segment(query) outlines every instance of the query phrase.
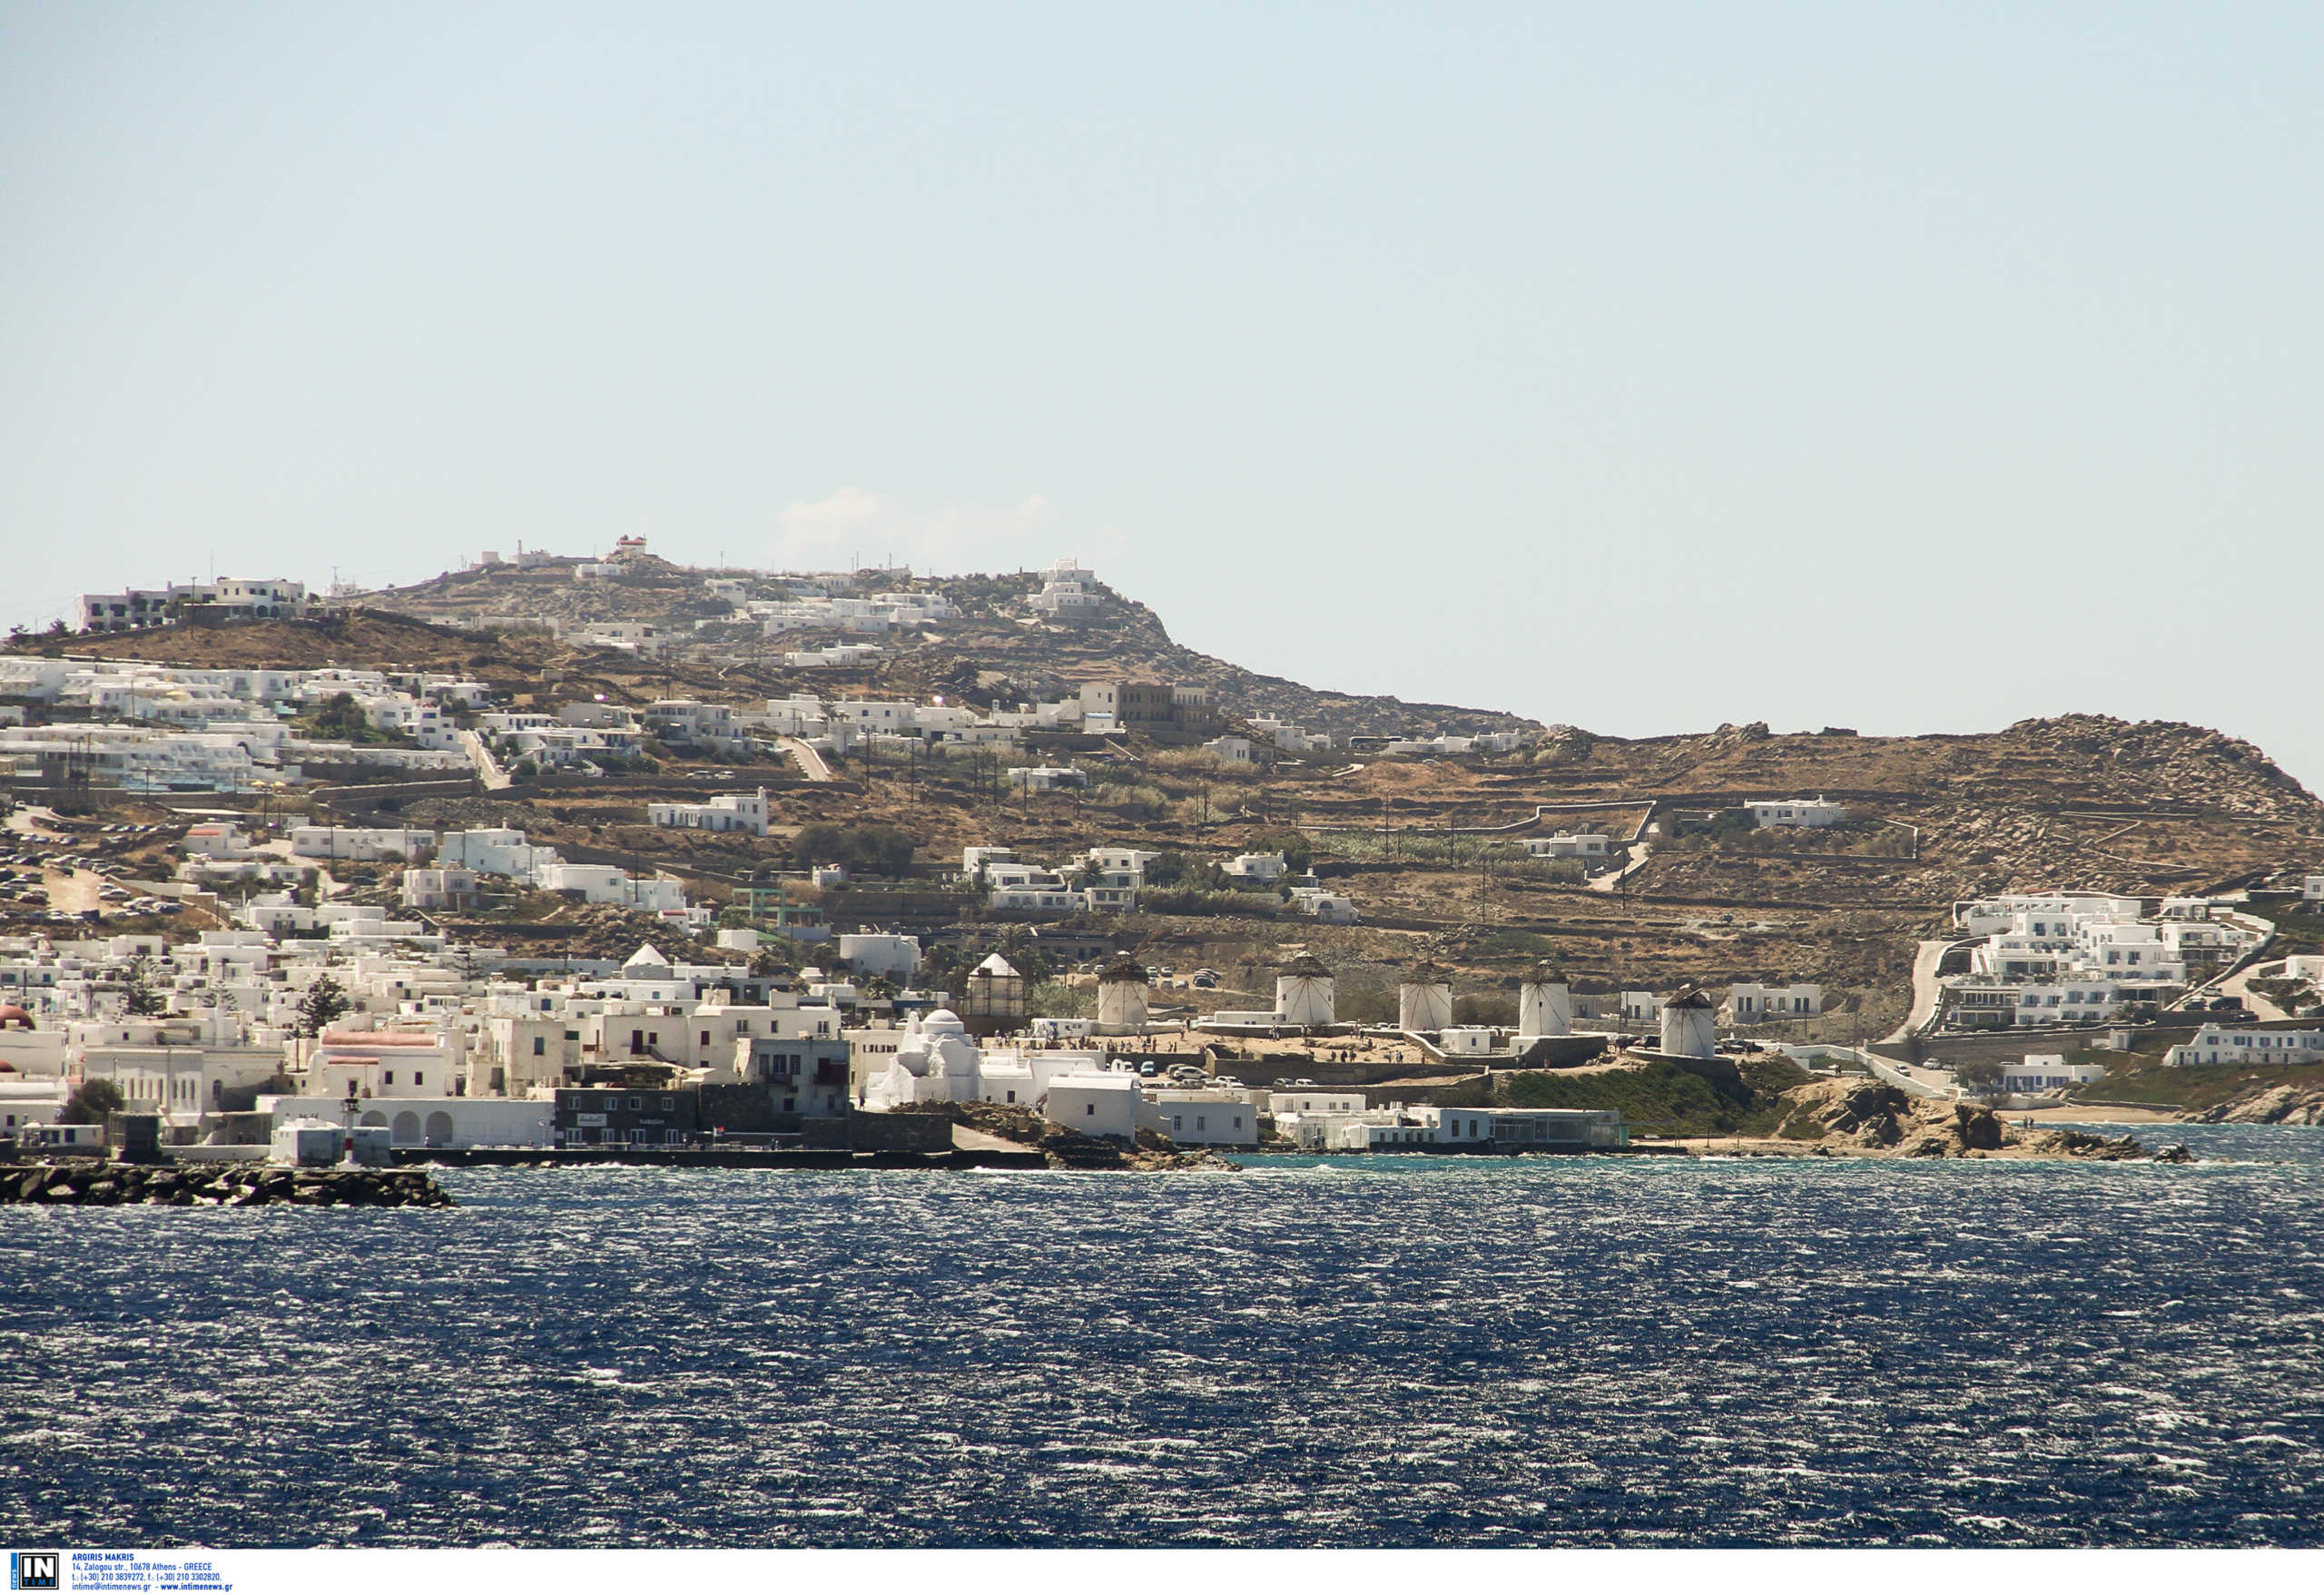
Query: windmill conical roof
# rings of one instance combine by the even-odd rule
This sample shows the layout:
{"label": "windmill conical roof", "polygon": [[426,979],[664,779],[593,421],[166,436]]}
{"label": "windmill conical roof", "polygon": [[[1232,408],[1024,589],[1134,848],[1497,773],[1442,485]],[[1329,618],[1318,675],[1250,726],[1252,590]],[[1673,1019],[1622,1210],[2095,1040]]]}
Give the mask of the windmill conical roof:
{"label": "windmill conical roof", "polygon": [[1134,983],[1143,985],[1148,983],[1145,968],[1135,960],[1126,954],[1105,967],[1099,973],[1100,983],[1112,984]]}
{"label": "windmill conical roof", "polygon": [[1314,955],[1303,954],[1282,965],[1278,971],[1279,976],[1294,978],[1332,978],[1333,970]]}

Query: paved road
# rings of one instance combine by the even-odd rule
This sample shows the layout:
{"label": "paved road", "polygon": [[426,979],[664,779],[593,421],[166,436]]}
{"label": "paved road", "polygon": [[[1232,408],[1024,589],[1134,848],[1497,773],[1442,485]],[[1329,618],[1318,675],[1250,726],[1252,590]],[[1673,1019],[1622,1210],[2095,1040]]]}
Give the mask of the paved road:
{"label": "paved road", "polygon": [[488,791],[505,790],[512,783],[512,777],[498,765],[479,733],[473,730],[464,730],[459,733],[459,740],[485,789]]}
{"label": "paved road", "polygon": [[2231,975],[2220,983],[2218,989],[2221,994],[2240,999],[2260,1020],[2280,1020],[2294,1017],[2277,1004],[2250,989],[2250,980],[2262,970],[2271,970],[2280,975],[2280,960],[2274,962],[2257,963]]}
{"label": "paved road", "polygon": [[1904,1041],[1915,1031],[1926,1026],[1934,1019],[1942,990],[1936,974],[1945,951],[1953,944],[1947,940],[1918,941],[1912,978],[1913,989],[1912,1003],[1905,1021],[1883,1040],[1889,1043]]}
{"label": "paved road", "polygon": [[817,751],[803,740],[795,737],[781,737],[777,743],[793,755],[809,782],[824,783],[834,780],[832,773]]}
{"label": "paved road", "polygon": [[1644,867],[1651,855],[1651,845],[1644,842],[1637,842],[1627,847],[1625,862],[1618,869],[1592,878],[1586,884],[1586,889],[1591,891],[1610,894],[1615,892],[1628,877]]}

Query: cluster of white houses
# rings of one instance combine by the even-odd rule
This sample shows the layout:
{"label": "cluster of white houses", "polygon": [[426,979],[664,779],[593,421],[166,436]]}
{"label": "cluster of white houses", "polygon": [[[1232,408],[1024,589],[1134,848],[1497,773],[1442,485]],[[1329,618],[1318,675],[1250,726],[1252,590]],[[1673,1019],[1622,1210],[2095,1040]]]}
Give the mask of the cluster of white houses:
{"label": "cluster of white houses", "polygon": [[[0,771],[29,778],[54,778],[63,769],[78,768],[93,783],[139,791],[249,791],[262,782],[296,782],[309,765],[359,763],[419,773],[465,770],[469,764],[452,714],[486,700],[485,684],[448,675],[327,668],[309,670],[209,668],[22,655],[0,659],[0,694],[47,706],[60,717],[47,725],[0,724]],[[371,729],[405,739],[396,743],[356,743],[308,736],[295,722],[344,695]]]}
{"label": "cluster of white houses", "polygon": [[[399,902],[403,908],[428,911],[473,906],[486,878],[498,877],[547,891],[571,894],[581,902],[615,905],[661,919],[681,930],[702,930],[712,922],[708,906],[689,903],[681,881],[665,871],[639,877],[620,867],[567,861],[555,847],[529,842],[522,830],[490,827],[438,832],[419,827],[291,826],[285,843],[257,843],[231,821],[190,827],[184,844],[190,855],[183,873],[213,888],[238,881],[270,887],[297,885],[301,860],[324,867],[338,861],[402,862]],[[321,924],[348,927],[330,933],[375,939],[419,934],[419,925],[387,920],[384,909],[328,903],[301,907],[287,889],[249,895],[237,911],[248,924],[269,931]],[[386,929],[366,930],[376,920]]]}
{"label": "cluster of white houses", "polygon": [[1956,903],[1953,920],[1968,944],[1969,970],[1942,978],[1942,1024],[1957,1029],[2097,1025],[2120,1019],[2132,1006],[2166,1004],[2268,940],[2273,925],[2236,906],[2204,899],[2166,898],[2151,912],[2145,900],[2094,893],[2058,892],[2004,895]]}
{"label": "cluster of white houses", "polygon": [[981,1048],[950,1009],[940,1009],[908,1021],[876,1068],[859,1071],[858,1102],[871,1111],[963,1101],[1029,1108],[1059,1125],[1093,1136],[1128,1139],[1149,1130],[1181,1145],[1252,1147],[1260,1142],[1263,1119],[1270,1120],[1277,1134],[1303,1150],[1609,1149],[1628,1145],[1627,1128],[1615,1110],[1469,1108],[1392,1104],[1374,1108],[1362,1089],[1335,1090],[1306,1086],[1271,1090],[1151,1074],[1102,1049]]}
{"label": "cluster of white houses", "polygon": [[254,620],[306,618],[312,603],[302,583],[281,579],[223,578],[112,593],[84,595],[79,601],[79,631],[102,634],[140,630],[186,620]]}
{"label": "cluster of white houses", "polygon": [[[1163,857],[1159,852],[1101,844],[1059,865],[1051,866],[1017,861],[1011,847],[971,846],[962,850],[963,881],[983,892],[988,908],[1010,913],[1053,917],[1078,912],[1134,912],[1147,884],[1147,870]],[[1326,924],[1354,924],[1361,919],[1354,901],[1307,877],[1294,876],[1282,852],[1236,854],[1218,862],[1219,872],[1234,886],[1283,891],[1292,909]]]}
{"label": "cluster of white houses", "polygon": [[[1128,1139],[1147,1129],[1191,1146],[1255,1147],[1266,1118],[1293,1144],[1318,1150],[1600,1148],[1627,1144],[1619,1113],[1368,1105],[1363,1091],[1256,1090],[1093,1049],[1019,1040],[979,1043],[957,1014],[923,998],[875,1022],[846,980],[810,979],[803,989],[751,977],[742,964],[685,965],[644,945],[622,965],[538,970],[485,949],[457,957],[423,938],[310,940],[286,929],[216,931],[172,948],[151,938],[0,943],[0,1137],[55,1146],[74,1132],[54,1123],[71,1093],[86,1080],[110,1081],[130,1111],[155,1116],[166,1141],[188,1156],[246,1156],[307,1124],[377,1133],[389,1147],[671,1145],[720,1133],[740,1094],[748,1124],[777,1132],[863,1113],[969,1100],[1024,1108],[1090,1136]],[[997,954],[970,978],[970,1005],[993,1021],[1023,1003],[1023,978]],[[842,956],[907,976],[918,967],[918,944],[904,937],[844,938]],[[1119,997],[1144,981],[1115,970],[1113,1017],[1144,1027]],[[344,1006],[319,1014],[314,1003],[329,989]],[[1294,968],[1285,978],[1310,988],[1315,977]],[[738,952],[750,933],[725,932]]]}

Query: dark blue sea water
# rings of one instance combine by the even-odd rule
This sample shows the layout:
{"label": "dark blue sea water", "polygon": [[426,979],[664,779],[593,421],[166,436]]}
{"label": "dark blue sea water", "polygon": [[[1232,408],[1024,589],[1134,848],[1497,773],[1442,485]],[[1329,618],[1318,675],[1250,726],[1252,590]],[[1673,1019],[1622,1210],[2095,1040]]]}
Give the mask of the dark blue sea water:
{"label": "dark blue sea water", "polygon": [[1591,1159],[1269,1164],[1245,1175],[1150,1176],[449,1171],[455,1212],[0,1208],[0,1535],[18,1542],[275,1544],[2229,1544],[2324,1542],[2324,1130],[2187,1127],[2198,1150],[2253,1160],[2191,1166]]}

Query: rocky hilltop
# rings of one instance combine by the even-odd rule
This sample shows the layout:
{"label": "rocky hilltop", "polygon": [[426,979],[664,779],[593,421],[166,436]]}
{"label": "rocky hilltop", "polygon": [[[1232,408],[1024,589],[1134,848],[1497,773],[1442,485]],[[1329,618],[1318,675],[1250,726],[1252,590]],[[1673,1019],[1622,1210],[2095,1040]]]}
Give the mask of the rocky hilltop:
{"label": "rocky hilltop", "polygon": [[[1069,691],[1087,680],[1139,678],[1203,685],[1232,714],[1291,719],[1310,731],[1366,734],[1540,730],[1536,721],[1504,712],[1332,692],[1248,670],[1177,644],[1152,608],[1097,584],[1098,604],[1069,624],[1044,617],[1031,604],[1043,581],[1031,572],[927,579],[883,569],[801,576],[688,569],[648,555],[630,555],[617,562],[619,574],[576,578],[576,560],[524,568],[504,566],[447,573],[425,582],[362,596],[363,606],[452,625],[543,623],[569,630],[601,623],[650,623],[698,634],[700,652],[765,662],[774,654],[741,618],[740,606],[753,599],[783,600],[803,589],[840,598],[908,591],[940,597],[959,611],[957,618],[882,640],[889,656],[852,677],[865,688],[901,694],[948,689],[982,699],[1022,699]],[[813,628],[785,634],[778,647],[805,650],[859,636]],[[794,673],[803,686],[831,681],[833,672]],[[740,586],[741,596],[712,595],[713,580]]]}

